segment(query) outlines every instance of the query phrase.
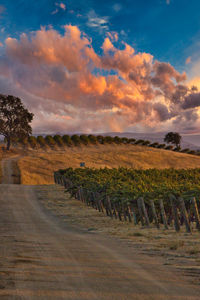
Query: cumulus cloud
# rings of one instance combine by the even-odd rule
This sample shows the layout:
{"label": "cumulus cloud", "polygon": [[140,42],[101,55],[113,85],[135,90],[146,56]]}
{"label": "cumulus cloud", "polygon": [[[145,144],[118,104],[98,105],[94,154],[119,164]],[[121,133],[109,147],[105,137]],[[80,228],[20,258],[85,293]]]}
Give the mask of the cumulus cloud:
{"label": "cumulus cloud", "polygon": [[[128,44],[122,43],[123,47],[117,48],[113,43],[118,41],[118,33],[109,32],[102,45],[102,55],[97,54],[92,45],[92,40],[87,36],[76,26],[66,25],[64,35],[51,28],[42,28],[35,32],[21,35],[20,39],[7,38],[5,42],[5,50],[0,57],[0,87],[4,93],[11,93],[20,96],[35,114],[34,127],[36,132],[53,131],[97,132],[110,130],[117,131],[122,131],[135,126],[158,128],[162,125],[171,123],[172,126],[177,126],[178,121],[184,129],[189,122],[189,118],[197,123],[198,119],[196,110],[198,106],[198,91],[185,85],[186,73],[180,73],[168,63],[156,61],[151,54],[143,52],[138,53]],[[5,81],[10,83],[5,85]]]}

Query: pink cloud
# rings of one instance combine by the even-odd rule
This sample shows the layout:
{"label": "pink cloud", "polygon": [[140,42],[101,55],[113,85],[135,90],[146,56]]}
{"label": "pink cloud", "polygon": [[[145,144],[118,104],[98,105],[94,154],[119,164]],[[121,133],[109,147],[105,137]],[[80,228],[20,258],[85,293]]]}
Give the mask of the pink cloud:
{"label": "pink cloud", "polygon": [[[92,45],[92,40],[87,36],[76,26],[66,25],[64,34],[62,35],[52,28],[42,28],[34,33],[22,34],[19,40],[10,37],[5,40],[6,47],[4,55],[0,59],[0,80],[9,80],[15,88],[12,90],[22,95],[29,107],[33,109],[36,116],[34,123],[35,131],[45,131],[48,127],[57,131],[61,130],[88,131],[126,130],[138,125],[146,127],[160,128],[161,124],[172,122],[181,115],[185,114],[186,104],[182,105],[186,96],[193,92],[184,85],[186,74],[181,74],[168,63],[156,61],[151,54],[143,52],[137,54],[134,48],[122,41],[123,49],[118,49],[113,43],[117,41],[118,37],[115,33],[110,33],[105,39],[102,46],[102,55],[97,54]],[[186,122],[186,118],[182,117],[181,122]],[[102,75],[107,71],[109,75]],[[10,92],[8,87],[6,91]]]}

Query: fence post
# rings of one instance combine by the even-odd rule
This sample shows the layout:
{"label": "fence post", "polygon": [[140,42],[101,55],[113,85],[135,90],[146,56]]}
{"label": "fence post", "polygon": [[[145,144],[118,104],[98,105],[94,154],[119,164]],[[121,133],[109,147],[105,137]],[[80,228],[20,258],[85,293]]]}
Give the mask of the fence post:
{"label": "fence post", "polygon": [[159,224],[158,218],[156,212],[154,201],[151,199],[150,202],[151,207],[154,220],[155,220],[155,223],[158,229],[160,227]]}
{"label": "fence post", "polygon": [[109,213],[111,218],[113,218],[112,208],[110,198],[108,195],[106,198],[108,205]]}
{"label": "fence post", "polygon": [[145,218],[145,222],[147,227],[151,226],[150,225],[148,214],[146,209],[143,197],[141,197],[141,203],[143,211]]}
{"label": "fence post", "polygon": [[167,221],[166,216],[165,209],[164,208],[163,199],[160,199],[159,201],[161,213],[162,219],[165,229],[168,229]]}
{"label": "fence post", "polygon": [[137,201],[138,211],[140,216],[140,220],[143,227],[144,225],[144,220],[142,211],[141,202],[141,198],[138,198]]}
{"label": "fence post", "polygon": [[133,217],[135,226],[136,224],[137,226],[138,221],[137,223],[137,218],[132,205],[131,204],[130,209],[131,210]]}
{"label": "fence post", "polygon": [[176,231],[179,232],[180,230],[180,225],[178,215],[178,213],[175,201],[176,201],[176,199],[174,195],[171,195],[169,196],[172,208],[172,213],[174,221],[174,226]]}
{"label": "fence post", "polygon": [[196,225],[196,227],[199,231],[200,229],[200,219],[199,215],[198,208],[197,204],[196,199],[194,196],[191,200],[192,200],[193,209],[195,217]]}
{"label": "fence post", "polygon": [[191,231],[190,225],[189,222],[188,215],[185,205],[184,199],[181,197],[179,197],[180,207],[181,207],[181,211],[184,221],[186,229],[186,230],[189,234]]}

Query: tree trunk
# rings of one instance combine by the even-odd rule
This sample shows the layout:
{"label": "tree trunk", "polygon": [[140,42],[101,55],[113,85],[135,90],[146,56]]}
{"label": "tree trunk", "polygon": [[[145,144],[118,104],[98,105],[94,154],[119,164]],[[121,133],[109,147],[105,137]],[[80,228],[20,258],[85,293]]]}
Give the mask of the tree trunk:
{"label": "tree trunk", "polygon": [[11,142],[10,137],[6,137],[7,143],[7,150],[11,149],[10,148]]}

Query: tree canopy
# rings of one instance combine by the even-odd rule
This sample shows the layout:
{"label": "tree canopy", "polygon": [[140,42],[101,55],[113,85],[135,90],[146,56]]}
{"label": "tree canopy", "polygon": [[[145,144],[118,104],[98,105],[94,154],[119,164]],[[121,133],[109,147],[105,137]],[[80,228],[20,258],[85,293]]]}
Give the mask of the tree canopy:
{"label": "tree canopy", "polygon": [[20,98],[10,95],[6,95],[0,94],[0,135],[4,136],[7,142],[7,151],[8,149],[9,151],[12,140],[18,138],[22,139],[27,137],[32,133],[32,129],[29,123],[33,120],[34,115],[27,110],[23,105]]}
{"label": "tree canopy", "polygon": [[181,135],[179,133],[175,132],[170,132],[166,134],[164,140],[164,142],[170,143],[176,145],[177,148],[180,148],[181,139],[182,139]]}

